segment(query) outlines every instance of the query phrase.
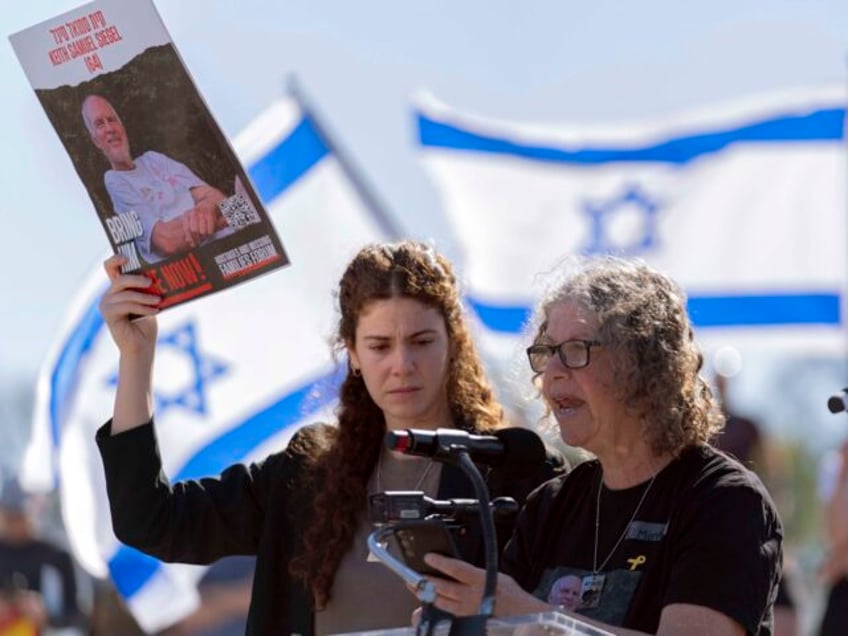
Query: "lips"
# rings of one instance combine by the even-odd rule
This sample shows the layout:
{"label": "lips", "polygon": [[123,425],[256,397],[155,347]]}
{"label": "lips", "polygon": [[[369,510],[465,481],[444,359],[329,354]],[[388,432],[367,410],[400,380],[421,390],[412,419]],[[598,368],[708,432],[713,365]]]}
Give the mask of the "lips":
{"label": "lips", "polygon": [[547,399],[550,405],[555,414],[570,415],[583,405],[584,401],[574,397],[568,396],[551,396]]}
{"label": "lips", "polygon": [[401,394],[399,395],[414,393],[420,389],[417,387],[400,387],[402,388],[393,389],[387,392],[390,394]]}

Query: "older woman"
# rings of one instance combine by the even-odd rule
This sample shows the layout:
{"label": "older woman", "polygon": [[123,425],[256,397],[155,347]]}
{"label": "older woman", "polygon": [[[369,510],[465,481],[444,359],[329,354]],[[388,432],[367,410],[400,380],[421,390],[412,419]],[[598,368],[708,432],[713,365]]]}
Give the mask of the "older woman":
{"label": "older woman", "polygon": [[[705,634],[771,634],[772,611],[781,565],[782,527],[772,501],[755,474],[707,444],[724,420],[700,371],[703,360],[695,343],[682,292],[669,278],[638,261],[602,258],[580,261],[543,300],[537,314],[534,344],[526,350],[547,406],[556,419],[565,443],[590,451],[597,459],[582,463],[568,475],[548,482],[529,498],[503,560],[496,598],[496,614],[514,615],[568,608],[548,604],[554,582],[572,574],[582,580],[577,617],[618,633]],[[460,581],[437,580],[437,606],[458,616],[476,612],[484,573],[467,563],[429,554],[427,562]]]}

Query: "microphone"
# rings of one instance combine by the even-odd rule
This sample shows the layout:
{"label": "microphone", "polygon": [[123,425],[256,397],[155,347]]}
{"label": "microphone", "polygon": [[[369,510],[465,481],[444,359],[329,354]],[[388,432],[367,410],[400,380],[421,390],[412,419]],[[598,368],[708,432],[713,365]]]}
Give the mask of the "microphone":
{"label": "microphone", "polygon": [[831,396],[828,400],[827,405],[830,412],[835,414],[843,411],[848,410],[848,387],[842,389],[841,393]]}
{"label": "microphone", "polygon": [[386,446],[391,450],[408,454],[429,457],[442,461],[451,455],[453,449],[461,448],[467,451],[475,462],[484,463],[503,470],[515,478],[531,475],[542,465],[546,458],[545,446],[540,437],[534,432],[528,429],[516,427],[495,430],[491,435],[481,435],[471,434],[459,429],[439,428],[435,430],[407,429],[400,431],[387,431],[385,440]]}

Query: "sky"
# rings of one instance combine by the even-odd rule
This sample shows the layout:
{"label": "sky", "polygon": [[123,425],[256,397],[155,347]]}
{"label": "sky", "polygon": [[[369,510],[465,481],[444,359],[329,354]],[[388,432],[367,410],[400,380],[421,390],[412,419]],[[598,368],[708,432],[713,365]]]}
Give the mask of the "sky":
{"label": "sky", "polygon": [[[156,7],[220,127],[231,137],[283,92],[287,76],[295,74],[336,138],[409,234],[434,240],[449,255],[454,254],[435,190],[415,156],[410,97],[425,89],[452,106],[499,119],[539,122],[632,122],[765,92],[845,83],[848,54],[848,3],[842,1],[726,0],[698,4],[667,0],[573,2],[568,0],[431,0],[423,4],[390,0],[178,0],[155,0]],[[109,246],[89,199],[7,42],[0,43],[0,69],[5,117],[0,118],[0,217],[6,234],[0,257],[3,299],[0,308],[0,380],[34,381],[82,281],[101,261]],[[80,5],[77,1],[11,2],[0,14],[0,32],[6,36]]]}

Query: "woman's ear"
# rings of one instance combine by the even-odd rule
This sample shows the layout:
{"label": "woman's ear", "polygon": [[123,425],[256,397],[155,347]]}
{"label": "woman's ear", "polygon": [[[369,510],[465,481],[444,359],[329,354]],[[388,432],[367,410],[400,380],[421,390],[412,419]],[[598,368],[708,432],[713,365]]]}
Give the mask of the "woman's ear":
{"label": "woman's ear", "polygon": [[350,344],[346,344],[346,349],[349,360],[349,364],[352,371],[359,371],[361,368],[361,364],[357,354],[354,348]]}

